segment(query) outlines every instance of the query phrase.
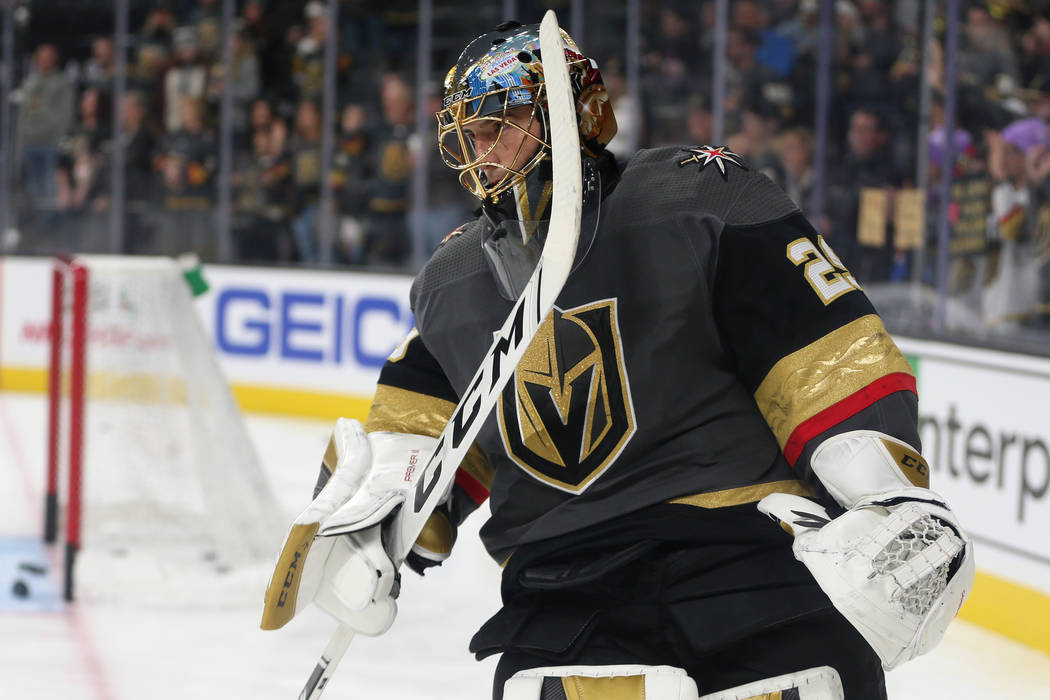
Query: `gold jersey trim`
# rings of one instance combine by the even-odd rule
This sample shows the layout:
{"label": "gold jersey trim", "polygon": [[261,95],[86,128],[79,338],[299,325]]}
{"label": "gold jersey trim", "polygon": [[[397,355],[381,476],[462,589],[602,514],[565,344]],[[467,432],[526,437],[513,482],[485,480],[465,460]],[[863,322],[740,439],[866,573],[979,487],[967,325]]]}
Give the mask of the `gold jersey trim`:
{"label": "gold jersey trim", "polygon": [[721,508],[757,502],[766,496],[775,493],[784,493],[812,498],[816,495],[812,488],[800,480],[783,480],[691,495],[673,499],[667,502],[674,504],[681,504],[710,509]]}
{"label": "gold jersey trim", "polygon": [[877,315],[870,314],[841,327],[777,362],[763,380],[754,395],[757,405],[782,448],[799,425],[879,379],[892,373],[904,373],[914,376],[911,366],[891,338]]}
{"label": "gold jersey trim", "polygon": [[[436,438],[440,435],[454,412],[456,406],[452,402],[425,394],[388,385],[379,384],[364,427],[367,432],[389,431],[422,435]],[[487,489],[491,488],[494,470],[476,442],[468,452],[459,467]]]}

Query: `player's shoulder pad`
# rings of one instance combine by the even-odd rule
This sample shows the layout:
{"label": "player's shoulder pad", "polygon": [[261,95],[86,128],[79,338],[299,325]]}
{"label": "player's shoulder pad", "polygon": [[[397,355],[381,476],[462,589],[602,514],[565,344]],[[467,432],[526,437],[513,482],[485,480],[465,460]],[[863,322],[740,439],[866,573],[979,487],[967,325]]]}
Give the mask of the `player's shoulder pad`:
{"label": "player's shoulder pad", "polygon": [[732,226],[751,226],[781,219],[800,210],[795,203],[765,175],[755,170],[741,157],[725,147],[697,146],[670,146],[639,151],[631,160],[622,174],[618,190],[645,199],[637,205],[648,212],[690,212],[712,215]]}
{"label": "player's shoulder pad", "polygon": [[487,269],[482,248],[482,241],[487,225],[482,217],[462,225],[446,236],[416,277],[412,286],[410,297],[414,309],[418,299],[443,285],[479,271]]}

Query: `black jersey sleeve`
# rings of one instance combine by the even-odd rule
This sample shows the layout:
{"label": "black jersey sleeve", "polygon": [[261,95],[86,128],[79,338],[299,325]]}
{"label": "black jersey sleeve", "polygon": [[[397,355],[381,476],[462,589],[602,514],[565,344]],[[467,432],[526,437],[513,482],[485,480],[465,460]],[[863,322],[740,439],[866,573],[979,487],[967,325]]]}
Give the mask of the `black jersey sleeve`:
{"label": "black jersey sleeve", "polygon": [[794,212],[773,221],[743,226],[727,223],[719,237],[712,294],[716,322],[732,364],[754,399],[787,459],[805,478],[811,478],[808,457],[818,443],[836,433],[859,429],[876,430],[898,438],[918,448],[916,382],[911,367],[885,329],[873,305],[826,240],[819,236],[801,213]]}

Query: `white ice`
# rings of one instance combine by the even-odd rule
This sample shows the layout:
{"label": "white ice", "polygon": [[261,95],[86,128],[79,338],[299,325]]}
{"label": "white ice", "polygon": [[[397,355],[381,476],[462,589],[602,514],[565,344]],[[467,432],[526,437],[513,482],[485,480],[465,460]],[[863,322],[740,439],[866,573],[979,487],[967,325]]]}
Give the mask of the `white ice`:
{"label": "white ice", "polygon": [[[0,700],[159,700],[214,699],[289,700],[296,698],[335,626],[324,614],[310,609],[277,633],[258,629],[264,580],[259,581],[259,599],[221,607],[200,599],[161,609],[114,605],[57,605],[51,612],[23,612],[0,606]],[[379,638],[356,637],[324,696],[332,700],[370,698],[456,700],[489,698],[493,658],[477,663],[466,649],[472,632],[498,605],[499,568],[486,557],[476,538],[480,512],[464,526],[454,558],[422,579],[406,572],[398,619],[390,632]],[[1050,698],[1050,657],[965,622],[956,622],[939,648],[889,675],[890,699],[901,700],[940,698],[967,700]],[[44,453],[44,404],[40,396],[0,392],[0,601],[15,579],[12,551],[40,536]],[[290,520],[310,495],[331,425],[314,421],[249,416],[249,428]],[[32,594],[45,595],[43,583]]]}

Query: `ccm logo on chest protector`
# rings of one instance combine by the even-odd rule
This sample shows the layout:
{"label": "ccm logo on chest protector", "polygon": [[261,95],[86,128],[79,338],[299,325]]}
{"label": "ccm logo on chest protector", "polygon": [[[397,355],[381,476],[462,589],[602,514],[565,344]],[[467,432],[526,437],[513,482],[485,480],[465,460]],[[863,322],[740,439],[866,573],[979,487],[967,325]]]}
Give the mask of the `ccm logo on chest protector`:
{"label": "ccm logo on chest protector", "polygon": [[618,325],[616,299],[609,299],[562,311],[557,306],[542,324],[517,368],[514,381],[503,391],[498,406],[500,432],[507,453],[515,463],[535,478],[553,487],[572,493],[580,493],[613,464],[635,432],[636,423]]}

